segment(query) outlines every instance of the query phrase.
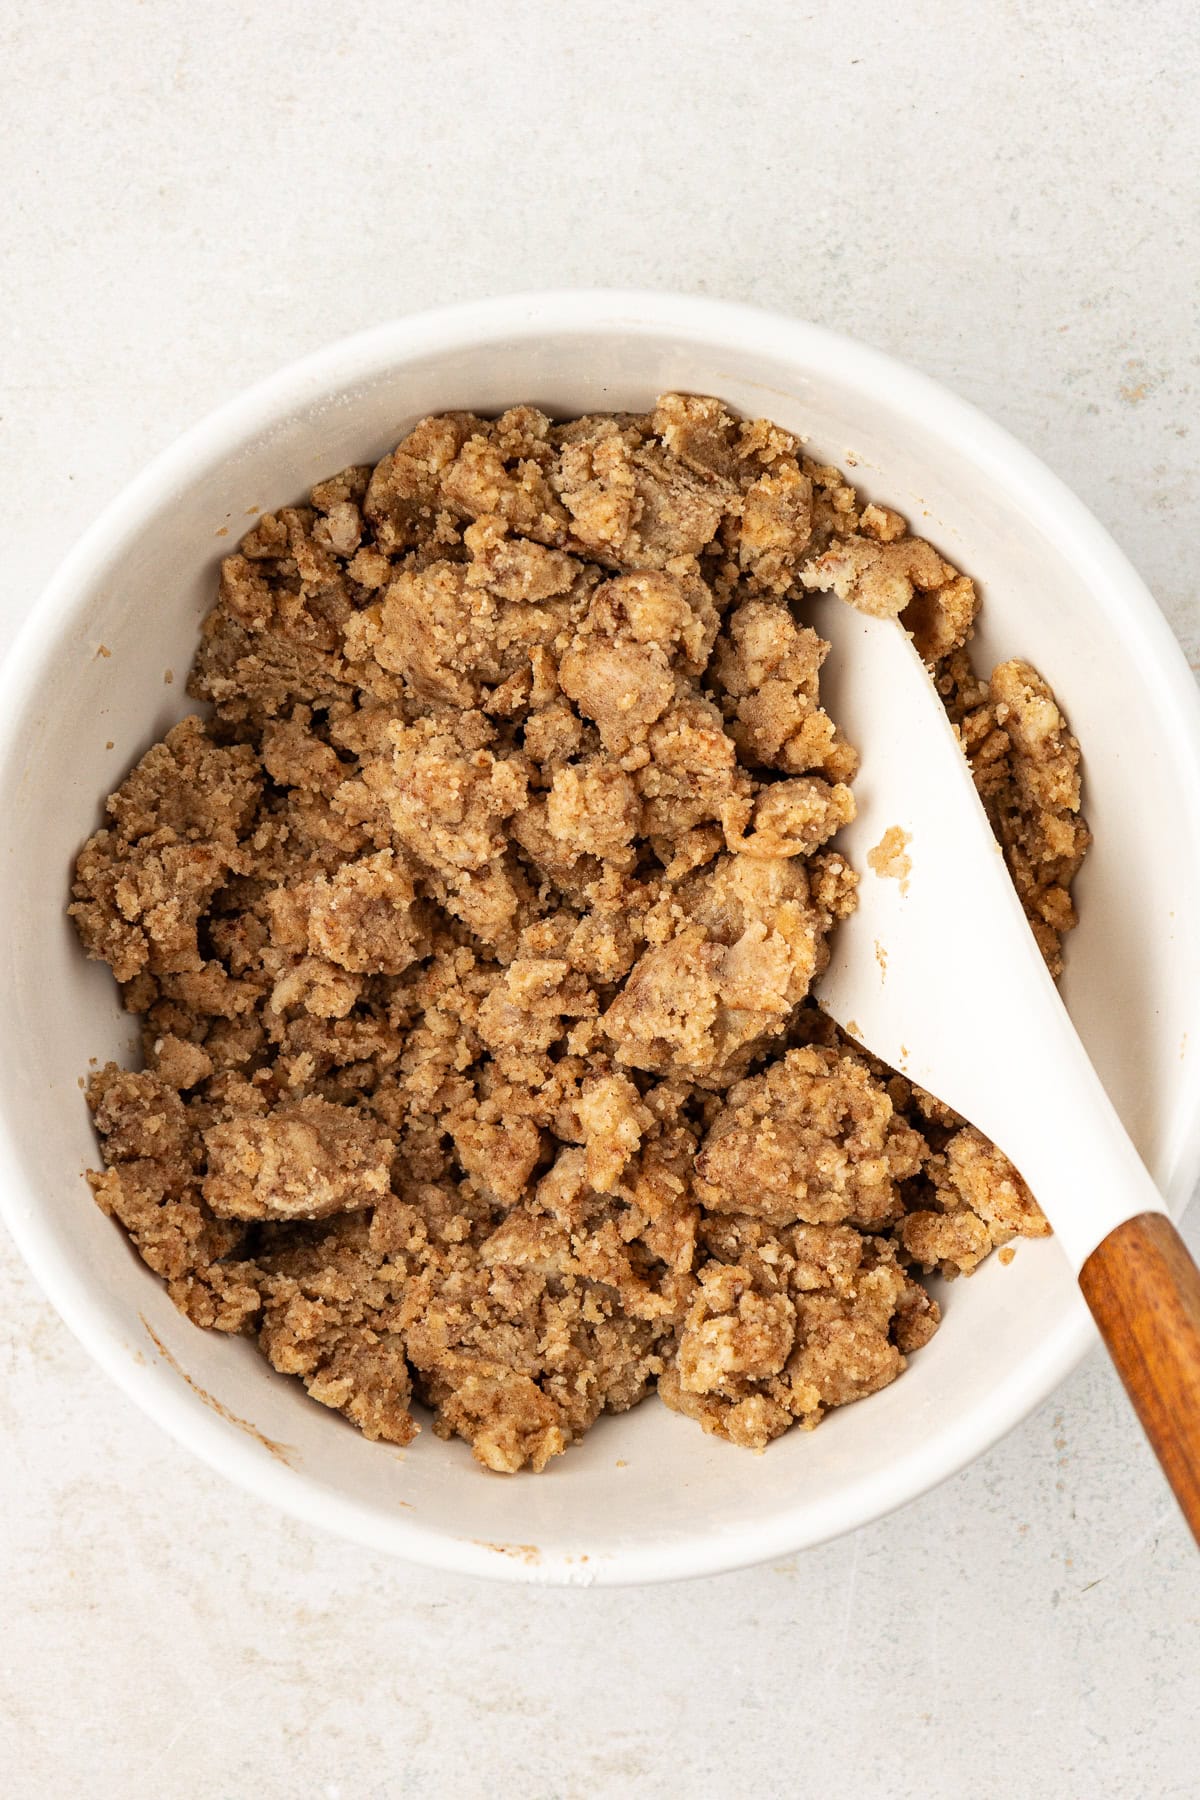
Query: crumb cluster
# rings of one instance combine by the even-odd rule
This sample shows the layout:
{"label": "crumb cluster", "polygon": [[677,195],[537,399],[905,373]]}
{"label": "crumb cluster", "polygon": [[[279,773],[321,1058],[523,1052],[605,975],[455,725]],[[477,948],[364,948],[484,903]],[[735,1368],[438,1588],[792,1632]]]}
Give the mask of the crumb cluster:
{"label": "crumb cluster", "polygon": [[809,589],[905,622],[934,671],[1050,967],[1073,920],[1068,887],[1088,842],[1079,814],[1078,750],[1046,685],[1020,662],[979,680],[965,652],[977,604],[971,580],[776,425],[735,419],[716,399],[665,395],[651,414],[555,421],[524,405],[491,422],[461,412],[424,420],[375,467],[353,467],[314,488],[308,503],[261,517],[224,566],[187,689],[210,713],[184,719],[131,770],[76,864],[71,913],[87,953],[108,962],[142,1028],[144,1068],[99,1070],[88,1093],[104,1154],[94,1193],[196,1324],[252,1336],[272,1363],[374,1438],[408,1442],[417,1398],[491,1470],[541,1469],[597,1419],[657,1392],[708,1430],[754,1449],[892,1381],[939,1322],[920,1273],[970,1271],[997,1243],[1048,1229],[1018,1174],[974,1128],[840,1036],[808,999],[836,922],[855,906],[856,875],[830,842],[854,811],[855,753],[820,704],[821,639],[803,622]]}

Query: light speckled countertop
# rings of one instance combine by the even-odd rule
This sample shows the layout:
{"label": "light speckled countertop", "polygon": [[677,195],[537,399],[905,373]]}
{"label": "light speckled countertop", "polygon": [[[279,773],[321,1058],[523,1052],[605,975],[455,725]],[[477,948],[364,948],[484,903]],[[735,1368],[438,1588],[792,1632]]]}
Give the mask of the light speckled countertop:
{"label": "light speckled countertop", "polygon": [[[4,496],[1,648],[62,550],[147,457],[213,404],[290,358],[356,327],[440,301],[535,285],[647,285],[750,299],[833,325],[906,358],[982,405],[1049,461],[1107,523],[1148,579],[1196,665],[1197,374],[1198,16],[1187,0],[1009,0],[826,7],[762,0],[740,22],[728,3],[417,0],[363,9],[55,0],[41,10],[0,6],[0,58],[6,70],[0,295],[0,474]],[[263,1511],[163,1438],[86,1360],[0,1241],[0,1594],[0,1763],[11,1798],[217,1800],[421,1796],[848,1795],[854,1800],[1195,1795],[1200,1741],[1195,1695],[1200,1566],[1109,1370],[1097,1357],[991,1455],[904,1513],[825,1549],[752,1573],[646,1592],[560,1593],[481,1586],[385,1562]]]}

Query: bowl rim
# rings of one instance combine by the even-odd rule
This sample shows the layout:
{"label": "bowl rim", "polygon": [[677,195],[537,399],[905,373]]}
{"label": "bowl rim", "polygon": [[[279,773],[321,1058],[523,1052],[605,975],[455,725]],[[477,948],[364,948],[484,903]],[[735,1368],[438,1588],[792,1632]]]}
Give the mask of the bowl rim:
{"label": "bowl rim", "polygon": [[[520,292],[425,310],[352,334],[302,357],[219,405],[158,454],[112,499],[55,570],[0,663],[0,791],[17,761],[25,714],[40,690],[44,664],[88,602],[94,569],[112,556],[205,464],[224,458],[245,435],[266,432],[275,419],[421,356],[496,338],[585,330],[613,336],[670,333],[680,340],[775,352],[799,364],[816,364],[863,393],[882,391],[949,442],[967,447],[984,480],[994,477],[1077,562],[1099,602],[1135,625],[1143,653],[1155,663],[1159,717],[1175,765],[1200,810],[1200,697],[1182,651],[1150,592],[1110,535],[1076,495],[1008,431],[931,378],[880,351],[824,327],[739,302],[661,292],[595,288]],[[446,1572],[555,1585],[629,1585],[724,1573],[820,1544],[905,1506],[961,1470],[1021,1422],[1076,1367],[1097,1340],[1084,1306],[1073,1306],[996,1390],[995,1405],[968,1415],[877,1475],[858,1479],[834,1508],[804,1502],[771,1521],[746,1520],[716,1536],[701,1528],[667,1544],[633,1544],[586,1564],[555,1555],[528,1562],[429,1528],[400,1509],[386,1518],[375,1506],[329,1492],[308,1474],[280,1464],[206,1409],[163,1360],[137,1362],[92,1290],[62,1263],[22,1170],[20,1123],[6,1090],[0,1090],[0,1152],[10,1173],[0,1183],[0,1214],[41,1289],[85,1349],[126,1394],[174,1439],[248,1492],[312,1526]],[[1166,1199],[1174,1217],[1182,1213],[1200,1176],[1200,1084],[1197,1080]]]}

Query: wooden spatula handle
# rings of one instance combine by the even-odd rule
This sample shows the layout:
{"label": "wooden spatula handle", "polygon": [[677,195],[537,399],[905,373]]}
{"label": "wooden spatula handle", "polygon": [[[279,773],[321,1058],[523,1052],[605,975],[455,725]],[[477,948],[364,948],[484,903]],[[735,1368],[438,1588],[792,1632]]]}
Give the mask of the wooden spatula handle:
{"label": "wooden spatula handle", "polygon": [[1133,1217],[1109,1233],[1081,1266],[1080,1286],[1135,1409],[1194,1536],[1200,1544],[1200,1271],[1172,1222],[1163,1214],[1148,1212]]}

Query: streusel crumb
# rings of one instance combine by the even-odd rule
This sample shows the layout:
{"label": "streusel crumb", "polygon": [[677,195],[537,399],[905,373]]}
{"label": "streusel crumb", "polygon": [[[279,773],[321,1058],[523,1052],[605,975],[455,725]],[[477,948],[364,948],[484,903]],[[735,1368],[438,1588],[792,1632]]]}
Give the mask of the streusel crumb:
{"label": "streusel crumb", "polygon": [[271,1363],[373,1438],[409,1441],[414,1397],[494,1471],[540,1470],[597,1420],[657,1392],[704,1427],[750,1449],[892,1382],[939,1323],[921,1272],[968,1273],[994,1246],[1048,1229],[1019,1175],[975,1129],[837,1033],[809,999],[837,921],[854,909],[857,876],[830,842],[853,815],[856,756],[820,703],[824,644],[804,619],[810,589],[905,623],[934,672],[1047,961],[1056,971],[1087,831],[1079,815],[1079,751],[1047,686],[1020,662],[979,678],[966,655],[977,603],[971,580],[776,425],[738,420],[719,400],[668,394],[649,415],[595,415],[559,424],[526,405],[489,422],[462,412],[421,421],[383,461],[320,482],[306,503],[261,516],[224,566],[187,689],[209,712],[178,724],[126,777],[76,866],[71,912],[87,953],[108,962],[143,1030],[144,1069],[97,1071],[88,1092],[106,1166],[91,1184],[191,1320],[254,1338]]}

